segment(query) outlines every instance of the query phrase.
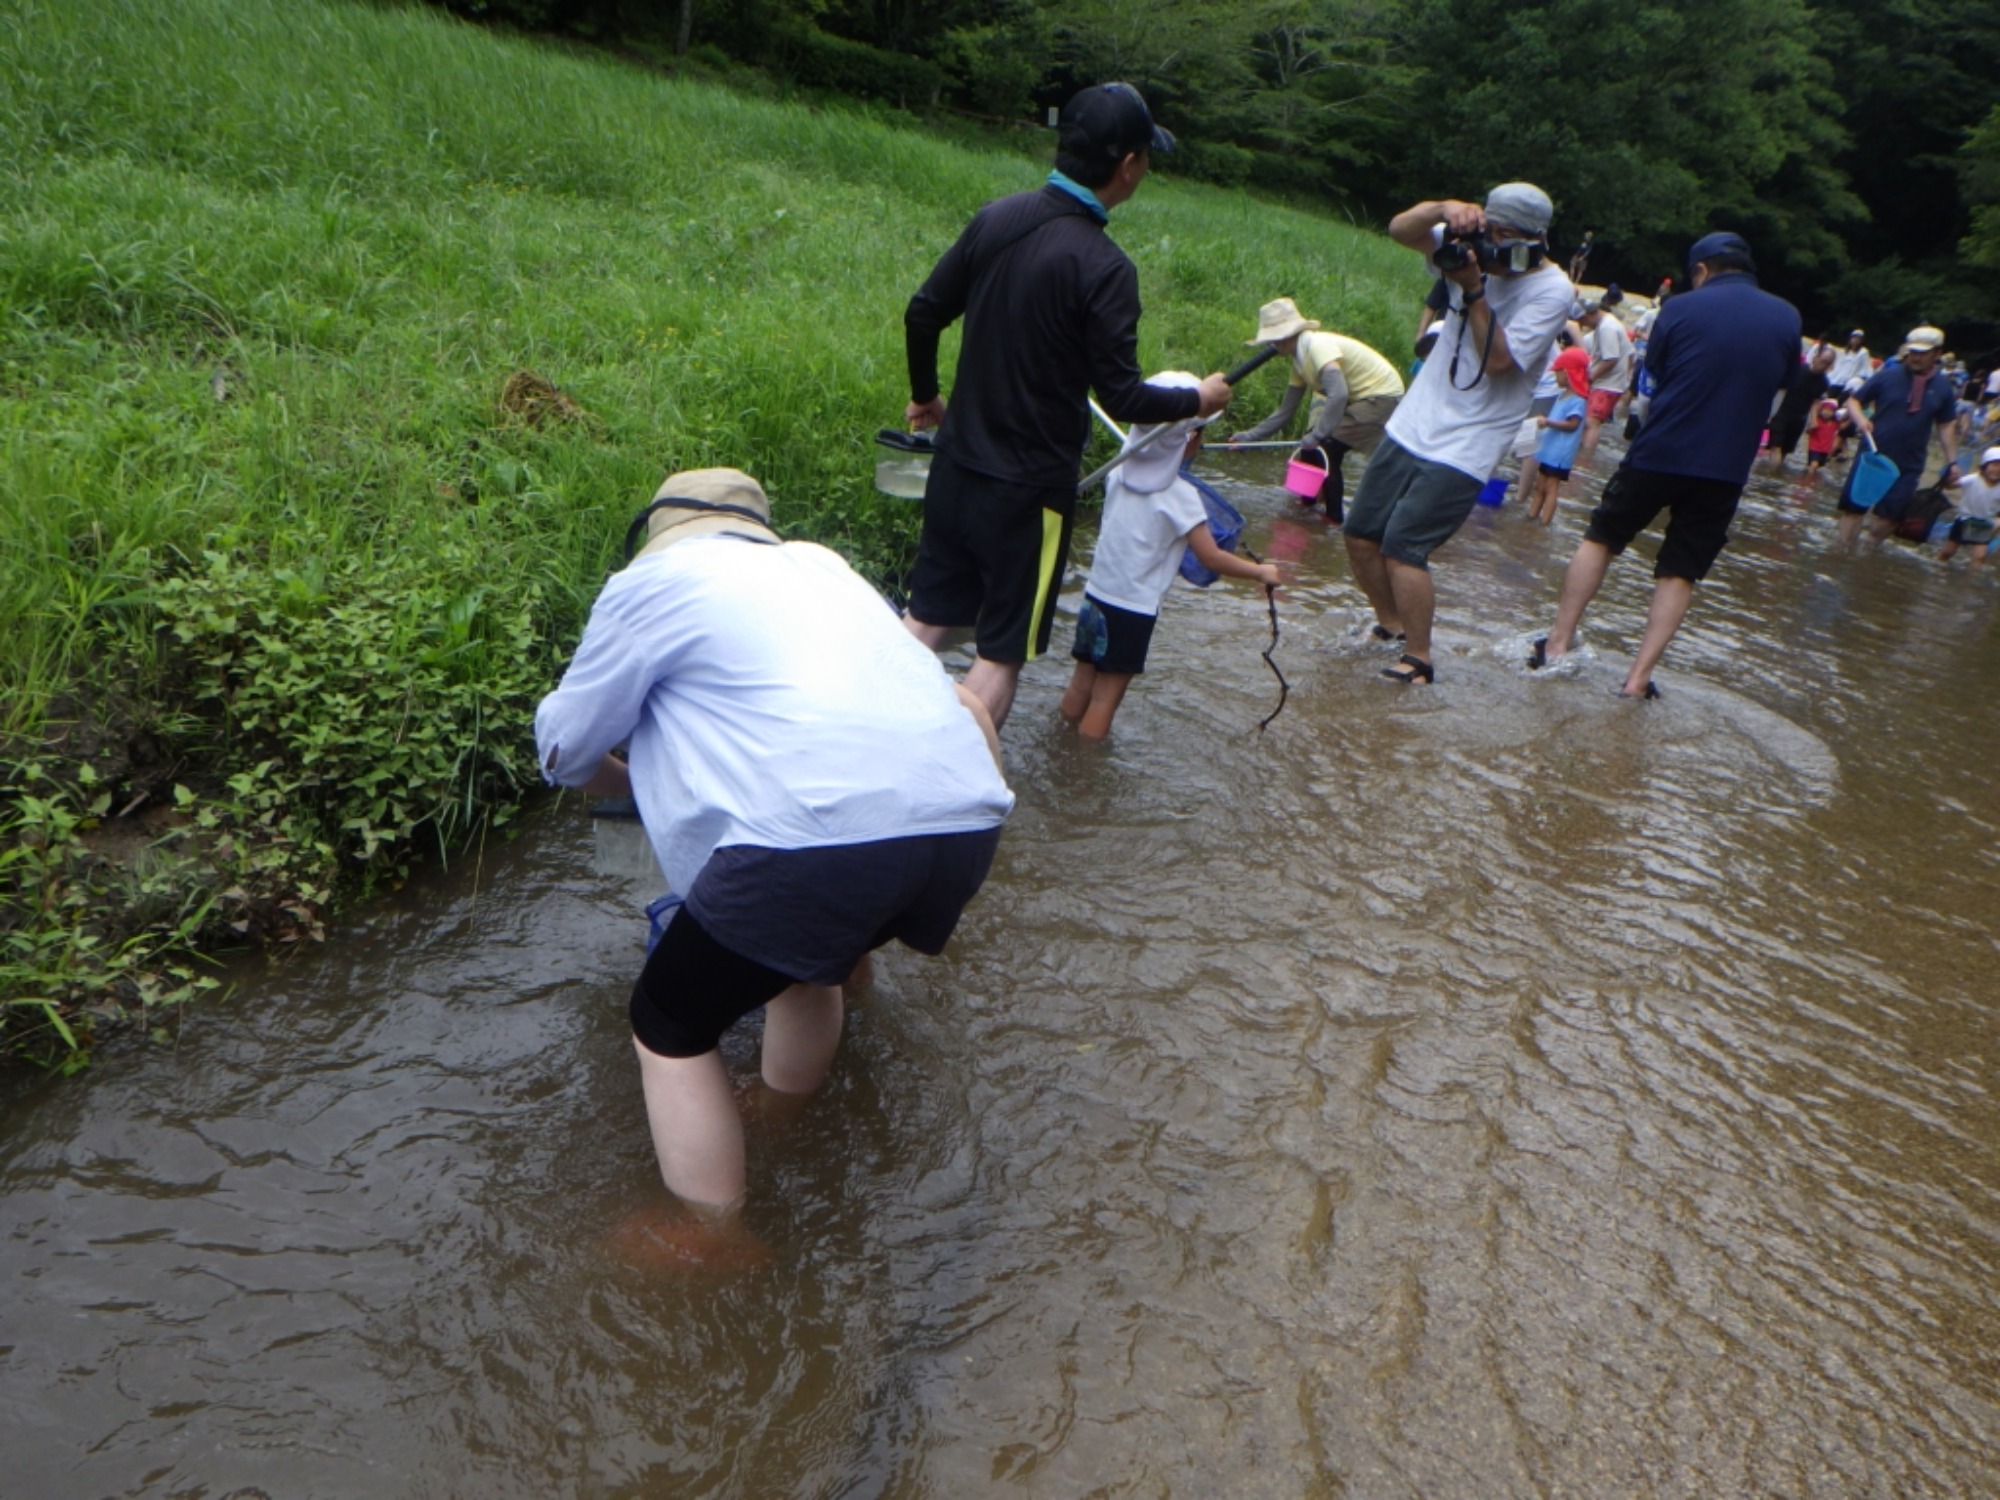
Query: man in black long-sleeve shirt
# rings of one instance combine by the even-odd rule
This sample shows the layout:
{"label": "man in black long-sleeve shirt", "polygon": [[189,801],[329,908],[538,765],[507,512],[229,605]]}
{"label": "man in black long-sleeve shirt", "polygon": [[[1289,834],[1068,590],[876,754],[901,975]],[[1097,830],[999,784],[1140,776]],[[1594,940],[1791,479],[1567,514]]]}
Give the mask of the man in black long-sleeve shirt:
{"label": "man in black long-sleeve shirt", "polygon": [[[982,208],[909,303],[904,321],[912,398],[906,414],[913,429],[939,425],[906,626],[934,648],[952,627],[975,626],[977,656],[964,681],[1000,725],[1008,714],[1022,665],[1046,652],[1068,552],[1080,461],[1088,436],[1087,394],[1093,389],[1112,416],[1134,424],[1169,422],[1220,411],[1231,394],[1222,374],[1210,375],[1198,391],[1145,385],[1136,357],[1139,300],[1135,267],[1103,231],[1109,210],[1130,198],[1149,168],[1151,154],[1172,149],[1172,136],[1156,126],[1136,89],[1116,83],[1083,90],[1062,111],[1056,169],[1042,189],[994,201]],[[937,355],[942,330],[963,315],[966,324],[949,412],[939,390]]]}

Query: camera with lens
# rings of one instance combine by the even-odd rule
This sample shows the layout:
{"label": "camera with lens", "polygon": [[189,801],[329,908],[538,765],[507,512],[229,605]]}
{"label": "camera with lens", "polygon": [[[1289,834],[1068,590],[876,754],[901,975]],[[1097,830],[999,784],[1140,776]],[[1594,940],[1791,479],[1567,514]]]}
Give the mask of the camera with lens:
{"label": "camera with lens", "polygon": [[1542,264],[1548,253],[1545,245],[1537,240],[1511,240],[1500,244],[1480,234],[1465,236],[1452,234],[1446,237],[1433,253],[1433,262],[1440,271],[1450,272],[1460,269],[1476,260],[1483,269],[1491,271],[1527,272]]}
{"label": "camera with lens", "polygon": [[1463,236],[1449,234],[1436,248],[1431,259],[1440,271],[1455,271],[1463,268],[1477,258],[1483,266],[1493,248],[1492,244],[1482,236]]}

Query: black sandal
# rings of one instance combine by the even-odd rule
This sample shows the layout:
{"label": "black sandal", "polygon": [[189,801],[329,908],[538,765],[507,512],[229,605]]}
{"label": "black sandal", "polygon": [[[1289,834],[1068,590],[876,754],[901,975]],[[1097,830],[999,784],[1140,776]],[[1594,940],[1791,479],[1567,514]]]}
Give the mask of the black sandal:
{"label": "black sandal", "polygon": [[1544,636],[1533,641],[1527,666],[1530,671],[1539,670],[1547,666],[1548,662],[1547,652],[1548,638]]}
{"label": "black sandal", "polygon": [[1643,691],[1637,694],[1627,693],[1621,689],[1618,694],[1619,698],[1633,699],[1643,701],[1651,701],[1660,699],[1662,695],[1656,683],[1649,679]]}
{"label": "black sandal", "polygon": [[1380,675],[1389,680],[1404,685],[1410,685],[1418,682],[1435,683],[1434,665],[1405,652],[1399,663],[1398,667],[1407,667],[1409,671],[1402,671],[1395,667],[1382,669]]}
{"label": "black sandal", "polygon": [[1377,622],[1370,627],[1370,635],[1373,640],[1384,643],[1406,640],[1406,635],[1402,632],[1391,632]]}

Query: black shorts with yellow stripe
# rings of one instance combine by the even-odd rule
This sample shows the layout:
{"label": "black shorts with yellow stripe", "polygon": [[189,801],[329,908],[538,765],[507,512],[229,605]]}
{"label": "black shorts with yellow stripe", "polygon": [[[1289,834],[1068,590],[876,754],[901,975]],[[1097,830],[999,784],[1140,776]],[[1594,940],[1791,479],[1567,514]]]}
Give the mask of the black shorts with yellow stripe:
{"label": "black shorts with yellow stripe", "polygon": [[1026,485],[971,471],[941,452],[933,459],[924,501],[924,518],[917,559],[910,577],[910,615],[924,624],[949,627],[974,626],[977,655],[996,664],[1022,664],[1048,653],[1057,599],[1067,565],[1076,497],[1074,486]]}

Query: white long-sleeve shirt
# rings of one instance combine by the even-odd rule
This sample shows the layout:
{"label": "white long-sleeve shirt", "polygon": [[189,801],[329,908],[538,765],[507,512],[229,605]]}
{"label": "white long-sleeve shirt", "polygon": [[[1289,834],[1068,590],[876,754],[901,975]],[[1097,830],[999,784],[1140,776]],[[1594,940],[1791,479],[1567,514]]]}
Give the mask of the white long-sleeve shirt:
{"label": "white long-sleeve shirt", "polygon": [[543,771],[552,782],[578,786],[593,777],[606,753],[629,738],[633,795],[671,889],[685,894],[714,849],[735,844],[790,850],[991,828],[1003,821],[1014,803],[980,732],[935,656],[909,634],[880,596],[834,552],[810,543],[765,544],[727,536],[690,537],[615,574],[599,595],[572,665],[536,712],[536,738]]}
{"label": "white long-sleeve shirt", "polygon": [[1833,365],[1828,374],[1829,388],[1838,391],[1864,383],[1875,372],[1871,353],[1864,347],[1857,350],[1842,349],[1838,351]]}

